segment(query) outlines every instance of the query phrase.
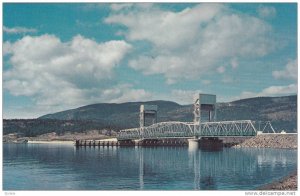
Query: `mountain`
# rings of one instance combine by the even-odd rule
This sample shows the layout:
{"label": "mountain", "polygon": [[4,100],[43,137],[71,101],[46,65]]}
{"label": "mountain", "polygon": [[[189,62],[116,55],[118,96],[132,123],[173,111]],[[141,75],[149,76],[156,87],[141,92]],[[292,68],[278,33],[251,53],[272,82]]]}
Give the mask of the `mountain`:
{"label": "mountain", "polygon": [[245,119],[257,121],[271,121],[272,124],[275,130],[285,130],[289,132],[297,132],[297,97],[295,94],[294,96],[276,97],[261,97],[245,99],[240,100],[228,103],[219,104],[218,109],[218,120],[240,120]]}
{"label": "mountain", "polygon": [[[132,102],[116,104],[117,103],[104,103],[89,105],[73,109],[42,116],[37,119],[25,120],[4,120],[4,124],[3,129],[5,134],[18,131],[27,133],[27,135],[35,135],[39,133],[56,132],[63,133],[67,131],[74,132],[82,132],[90,130],[98,130],[105,129],[118,130],[126,128],[139,127],[139,108],[141,104],[158,105],[158,122],[169,121],[182,121],[189,122],[193,120],[193,105],[180,105],[174,102],[168,101],[150,101],[148,102]],[[239,100],[231,102],[217,104],[217,121],[232,120],[243,120],[266,121],[271,121],[275,130],[285,130],[289,132],[297,132],[297,95],[292,96],[278,97],[259,97]]]}
{"label": "mountain", "polygon": [[46,119],[69,120],[84,120],[101,121],[105,122],[110,125],[115,125],[122,128],[130,128],[139,126],[139,115],[140,105],[143,104],[157,105],[159,109],[158,110],[158,122],[167,121],[172,121],[176,120],[191,121],[192,117],[192,106],[183,106],[171,101],[149,101],[147,102],[132,102],[116,104],[117,103],[103,103],[84,106],[79,108],[60,112],[52,114],[48,114],[40,117],[39,119]]}
{"label": "mountain", "polygon": [[[180,105],[174,102],[166,101],[151,101],[149,102],[133,102],[117,104],[107,104],[103,103],[90,105],[71,110],[50,114],[40,117],[40,119],[80,120],[91,120],[102,121],[112,125],[117,125],[117,127],[125,128],[138,127],[139,125],[139,108],[141,104],[149,104],[158,106],[158,122],[169,121],[192,121],[193,117],[192,110],[193,112],[193,105]],[[284,129],[292,132],[296,132],[297,120],[297,95],[292,96],[278,97],[259,97],[239,100],[227,103],[217,103],[217,121],[232,120],[244,120],[267,121],[271,121],[275,129],[280,130]]]}

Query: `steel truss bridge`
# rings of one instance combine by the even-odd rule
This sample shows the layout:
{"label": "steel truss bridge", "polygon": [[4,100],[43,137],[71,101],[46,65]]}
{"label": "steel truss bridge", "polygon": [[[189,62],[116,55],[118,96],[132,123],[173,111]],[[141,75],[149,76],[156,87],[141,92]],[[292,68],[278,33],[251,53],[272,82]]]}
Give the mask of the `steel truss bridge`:
{"label": "steel truss bridge", "polygon": [[147,127],[134,128],[130,129],[121,130],[116,138],[119,140],[127,140],[150,139],[177,138],[183,138],[206,137],[227,137],[250,136],[256,136],[260,132],[275,132],[270,122],[257,122],[249,120],[238,120],[236,121],[205,122],[201,123],[202,124],[191,122],[180,122],[174,121],[157,123]]}

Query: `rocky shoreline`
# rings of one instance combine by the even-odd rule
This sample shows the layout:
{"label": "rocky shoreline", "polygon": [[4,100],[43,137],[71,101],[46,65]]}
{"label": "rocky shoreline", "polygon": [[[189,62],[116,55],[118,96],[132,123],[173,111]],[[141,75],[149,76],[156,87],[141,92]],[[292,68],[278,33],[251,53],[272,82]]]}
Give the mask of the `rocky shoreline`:
{"label": "rocky shoreline", "polygon": [[297,171],[295,171],[293,172],[287,176],[279,180],[273,182],[269,184],[259,187],[258,190],[291,190],[296,191],[297,189]]}
{"label": "rocky shoreline", "polygon": [[232,147],[237,148],[249,147],[258,148],[278,148],[293,149],[297,149],[297,134],[261,134],[263,135],[258,135],[254,137],[248,139]]}
{"label": "rocky shoreline", "polygon": [[[233,146],[233,148],[276,148],[293,149],[297,149],[297,134],[264,134],[260,135],[255,136],[257,137],[252,137],[245,140],[240,143]],[[294,171],[294,172],[283,178],[279,180],[277,180],[266,185],[259,187],[258,186],[258,190],[297,190],[297,171]]]}

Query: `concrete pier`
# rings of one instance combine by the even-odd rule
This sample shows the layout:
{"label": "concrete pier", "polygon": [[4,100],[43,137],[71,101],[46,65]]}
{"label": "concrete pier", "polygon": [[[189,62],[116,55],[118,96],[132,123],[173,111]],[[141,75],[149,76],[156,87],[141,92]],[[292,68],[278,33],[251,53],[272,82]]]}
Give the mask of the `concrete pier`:
{"label": "concrete pier", "polygon": [[188,139],[188,146],[189,150],[197,150],[199,147],[199,139],[197,138],[193,138],[195,139]]}
{"label": "concrete pier", "polygon": [[125,140],[75,140],[73,144],[77,147],[83,146],[84,147],[101,147],[126,146],[133,146],[131,147],[138,146],[152,147],[163,146],[188,146],[190,150],[191,149],[194,149],[210,147],[223,147],[223,142],[219,138],[209,137],[205,137],[207,138],[202,137],[202,138],[180,139],[169,138],[167,139],[147,139]]}
{"label": "concrete pier", "polygon": [[134,140],[135,146],[141,146],[141,145],[143,142],[143,140],[141,139],[136,139],[138,140]]}
{"label": "concrete pier", "polygon": [[115,146],[119,146],[119,143],[116,141],[103,141],[87,140],[75,140],[74,145],[77,147],[97,147],[95,146],[99,147],[110,146],[112,147]]}
{"label": "concrete pier", "polygon": [[133,140],[122,140],[118,141],[119,146],[135,146],[135,141]]}
{"label": "concrete pier", "polygon": [[118,140],[112,141],[106,141],[100,140],[96,141],[92,140],[76,140],[74,141],[74,145],[77,147],[94,147],[99,146],[97,147],[112,146],[138,146],[147,146],[151,147],[162,146],[187,146],[188,144],[187,140],[185,139],[138,139],[136,140],[122,140],[116,141]]}
{"label": "concrete pier", "polygon": [[223,146],[223,141],[216,137],[202,137],[200,141],[199,139],[199,148],[203,150],[210,150],[217,151],[222,150]]}

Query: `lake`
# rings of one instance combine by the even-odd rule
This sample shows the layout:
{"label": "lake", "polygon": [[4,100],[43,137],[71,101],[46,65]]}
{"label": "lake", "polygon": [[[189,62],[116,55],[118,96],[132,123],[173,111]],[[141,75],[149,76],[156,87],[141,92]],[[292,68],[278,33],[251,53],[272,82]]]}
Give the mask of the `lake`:
{"label": "lake", "polygon": [[76,148],[72,145],[60,144],[3,144],[3,190],[253,190],[260,186],[282,177],[297,169],[297,150],[281,149],[231,148],[223,148],[211,150],[200,149],[192,150],[187,147],[84,147]]}

